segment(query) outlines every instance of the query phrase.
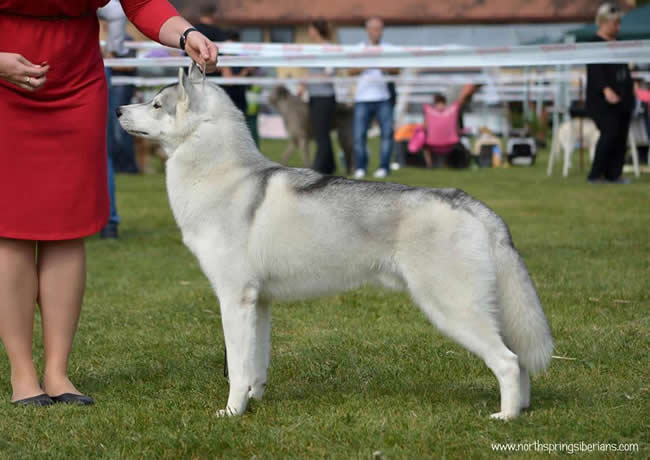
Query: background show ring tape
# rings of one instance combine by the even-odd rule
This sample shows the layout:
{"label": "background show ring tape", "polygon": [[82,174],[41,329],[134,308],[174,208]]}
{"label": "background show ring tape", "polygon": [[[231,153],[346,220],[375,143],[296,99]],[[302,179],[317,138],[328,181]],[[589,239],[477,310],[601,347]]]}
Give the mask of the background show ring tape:
{"label": "background show ring tape", "polygon": [[[377,47],[302,45],[281,45],[225,43],[220,48],[219,66],[279,67],[339,67],[362,68],[384,67],[405,68],[463,68],[566,65],[597,63],[650,63],[650,40],[630,41],[552,45],[537,45],[489,48],[413,47]],[[157,67],[175,67],[188,65],[190,58],[173,57],[169,58],[139,58],[105,59],[106,66]]]}

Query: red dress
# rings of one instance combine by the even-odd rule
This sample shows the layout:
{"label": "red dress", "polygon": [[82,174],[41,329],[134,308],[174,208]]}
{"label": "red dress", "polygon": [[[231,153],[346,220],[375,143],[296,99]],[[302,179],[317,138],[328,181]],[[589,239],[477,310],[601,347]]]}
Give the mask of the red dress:
{"label": "red dress", "polygon": [[[99,43],[99,28],[95,10],[109,0],[0,0],[0,52],[19,53],[35,65],[46,61],[51,65],[45,85],[38,91],[28,92],[0,78],[0,237],[33,240],[58,240],[78,238],[94,234],[104,226],[110,216],[107,183],[106,127],[107,119],[107,89]],[[179,13],[165,0],[121,0],[122,5],[129,19],[150,38],[157,40],[160,28],[165,21]]]}

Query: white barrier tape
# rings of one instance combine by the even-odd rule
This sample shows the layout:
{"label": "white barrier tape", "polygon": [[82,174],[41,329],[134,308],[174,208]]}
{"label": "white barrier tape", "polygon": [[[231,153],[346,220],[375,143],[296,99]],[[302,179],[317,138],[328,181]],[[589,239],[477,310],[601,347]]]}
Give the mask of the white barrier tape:
{"label": "white barrier tape", "polygon": [[[260,77],[208,77],[207,80],[223,86],[234,85],[256,85],[264,87],[279,85],[293,85],[315,83],[331,83],[338,87],[351,87],[359,81],[357,77],[292,78]],[[484,84],[486,79],[479,76],[472,78],[465,76],[456,77],[446,75],[433,77],[429,76],[415,77],[384,77],[379,80],[394,82],[398,86],[409,86],[413,92],[424,91],[436,91],[447,90],[451,87],[469,83]],[[571,84],[570,90],[576,89],[581,79],[583,87],[585,87],[585,74],[570,75],[563,79],[560,75],[555,76],[553,81],[547,78],[524,80],[525,76],[519,76],[496,78],[488,83],[489,88],[519,88],[524,92],[534,93],[546,91],[556,91],[555,86],[541,84],[537,83],[564,82]],[[113,76],[112,85],[132,85],[144,87],[153,87],[171,84],[177,81],[176,77],[117,76]],[[633,72],[633,78],[650,81],[650,74],[641,72]]]}
{"label": "white barrier tape", "polygon": [[[449,86],[468,84],[501,85],[516,84],[521,85],[539,83],[568,82],[577,84],[580,79],[584,79],[586,75],[582,74],[569,74],[565,77],[558,75],[551,77],[543,77],[537,78],[532,75],[528,78],[524,76],[508,76],[489,78],[480,75],[472,76],[437,75],[435,76],[425,75],[413,77],[403,76],[386,76],[373,78],[373,80],[418,86],[435,84]],[[349,85],[358,83],[358,77],[306,77],[302,78],[250,77],[208,77],[209,81],[223,85],[234,85],[239,84],[269,86],[276,84],[295,84],[332,83],[338,85]],[[162,81],[168,82],[175,77],[128,77],[129,78],[139,78],[138,82],[131,81],[127,84],[138,84],[151,81],[153,82]],[[122,82],[121,78],[127,77],[113,77]],[[159,84],[154,82],[153,87]]]}
{"label": "white barrier tape", "polygon": [[[498,105],[507,102],[531,102],[530,98],[528,98],[523,94],[516,94],[500,95],[496,101],[495,101],[493,96],[492,96],[478,94],[472,97],[473,102],[480,103],[486,103],[489,105]],[[414,95],[408,97],[408,103],[427,104],[432,104],[432,99],[431,95]],[[540,96],[543,102],[552,102],[556,100],[556,95],[551,93],[547,93]],[[476,112],[480,113],[480,108],[476,108]]]}
{"label": "white barrier tape", "polygon": [[[296,79],[267,78],[245,77],[209,77],[205,80],[224,86],[235,85],[258,85],[264,87],[293,84],[304,82],[304,80]],[[148,77],[126,76],[115,76],[111,78],[111,85],[132,85],[142,87],[155,87],[177,83],[178,79],[175,77]],[[555,88],[548,86],[533,86],[519,85],[505,86],[498,84],[490,86],[499,93],[520,93],[524,94],[527,92],[531,94],[544,93],[555,94]],[[454,83],[440,81],[438,85],[432,85],[425,82],[421,85],[414,86],[407,89],[400,87],[402,82],[398,81],[397,92],[424,93],[431,93],[443,91],[447,91]],[[358,78],[332,78],[328,79],[319,79],[319,81],[331,82],[343,86],[351,86],[357,83]],[[576,91],[575,87],[569,90]]]}
{"label": "white barrier tape", "polygon": [[[227,55],[264,56],[287,56],[310,55],[344,54],[357,53],[369,50],[374,55],[380,55],[386,52],[404,51],[404,52],[425,50],[437,52],[447,50],[470,49],[470,47],[454,45],[422,47],[400,46],[377,46],[324,44],[269,43],[224,42],[214,42],[219,49],[220,54]],[[151,41],[126,41],[124,44],[127,49],[146,50],[163,49],[172,50],[178,52],[177,48],[168,47]],[[102,45],[106,42],[101,41]]]}
{"label": "white barrier tape", "polygon": [[[494,87],[498,102],[515,101],[521,102],[540,97],[546,101],[551,101],[557,96],[554,87],[540,87],[535,90],[521,85],[508,87]],[[397,92],[400,97],[407,97],[409,102],[431,103],[432,94],[436,92],[445,92],[449,89],[449,85],[408,88],[397,86]],[[120,76],[111,78],[111,85],[134,85],[140,87],[156,87],[177,83],[177,77],[167,77],[151,78]],[[244,78],[207,78],[207,80],[221,85],[225,83],[236,84],[247,83]],[[337,88],[337,101],[342,102],[354,102],[353,95],[345,88]],[[495,95],[479,92],[472,97],[475,102],[483,102],[494,103]],[[285,84],[287,80],[274,78],[266,78],[261,86],[267,87],[279,84]],[[569,91],[573,98],[577,99],[579,95],[577,89],[573,88]],[[267,92],[257,102],[267,102]]]}
{"label": "white barrier tape", "polygon": [[[330,83],[343,86],[350,86],[358,83],[358,77],[305,78],[248,77],[208,77],[207,80],[220,85],[248,85],[271,86],[278,84],[290,85],[295,84]],[[430,79],[423,77],[420,79],[403,79],[399,77],[377,78],[374,80],[394,82],[399,85],[411,85],[415,88],[426,86],[435,85],[448,87],[457,85],[461,82],[453,79],[441,78]],[[170,83],[177,81],[177,77],[116,76],[111,80],[115,84],[128,84],[148,86],[156,86]],[[526,82],[518,83],[498,80],[490,83],[490,86],[499,86],[509,84],[520,86],[525,85]],[[461,83],[483,83],[482,79],[473,80],[465,79]],[[568,79],[565,81],[577,81],[577,79]]]}
{"label": "white barrier tape", "polygon": [[[260,55],[219,56],[220,66],[265,67],[326,67],[337,68],[341,67],[358,68],[461,68],[566,65],[596,63],[650,63],[650,39],[642,41],[617,41],[613,42],[485,48],[466,48],[458,49],[423,47],[354,47],[350,50],[345,46],[293,45],[291,54],[275,55]],[[172,57],[143,59],[137,58],[109,59],[105,60],[107,66],[153,67],[170,67],[187,66],[190,58]],[[307,46],[318,46],[321,54],[311,54],[311,49]],[[235,44],[242,49],[246,46],[252,54],[252,44]],[[261,49],[268,45],[254,44]]]}

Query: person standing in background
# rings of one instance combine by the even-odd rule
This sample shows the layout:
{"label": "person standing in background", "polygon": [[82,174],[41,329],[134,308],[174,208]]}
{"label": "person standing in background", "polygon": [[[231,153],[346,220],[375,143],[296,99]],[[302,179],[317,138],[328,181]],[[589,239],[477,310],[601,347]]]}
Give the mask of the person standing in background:
{"label": "person standing in background", "polygon": [[[397,69],[388,69],[371,68],[362,70],[358,69],[351,70],[350,74],[361,74],[355,92],[354,125],[354,138],[356,162],[355,178],[359,179],[366,176],[368,164],[367,133],[373,119],[376,118],[379,124],[381,135],[380,160],[380,166],[374,173],[375,178],[384,178],[389,174],[391,156],[393,148],[393,105],[388,85],[383,78],[385,73],[395,73]],[[383,21],[378,18],[369,18],[366,23],[366,30],[369,39],[364,45],[371,46],[387,45],[382,42],[383,28]]]}
{"label": "person standing in background", "polygon": [[[329,82],[315,82],[300,86],[299,97],[306,90],[309,96],[309,110],[312,134],[317,144],[317,150],[312,168],[323,174],[333,174],[336,169],[330,131],[335,122],[336,102],[334,84]],[[308,32],[313,42],[320,44],[329,44],[331,39],[331,30],[329,24],[323,20],[315,20],[309,25]],[[333,68],[309,68],[309,77],[332,77],[335,73]]]}
{"label": "person standing in background", "polygon": [[218,19],[216,3],[210,3],[208,4],[200,5],[198,23],[195,24],[195,28],[210,40],[213,42],[222,42],[226,39],[225,34],[221,29],[217,27]]}
{"label": "person standing in background", "polygon": [[[622,176],[630,124],[635,102],[633,82],[627,64],[587,64],[586,104],[587,113],[595,122],[600,132],[591,169],[588,178],[588,183],[610,183],[623,184],[631,182]],[[598,10],[596,21],[598,29],[595,41],[614,41],[619,31],[622,13],[613,3],[604,3]]]}
{"label": "person standing in background", "polygon": [[[245,115],[248,109],[247,104],[246,91],[247,85],[243,84],[229,84],[227,85],[222,85],[222,87],[229,96],[236,107]],[[253,72],[253,68],[241,67],[221,67],[221,75],[226,78],[235,78],[246,77]],[[239,42],[240,40],[240,33],[236,30],[229,30],[223,33],[224,41]]]}
{"label": "person standing in background", "polygon": [[[121,218],[118,213],[115,195],[115,171],[114,152],[116,146],[114,132],[117,121],[115,114],[115,95],[113,91],[112,80],[113,73],[111,68],[105,67],[105,73],[108,87],[107,138],[107,175],[110,206],[110,213],[109,220],[99,233],[101,238],[118,239],[118,229]],[[106,23],[106,45],[104,51],[104,57],[111,58],[127,54],[128,50],[124,46],[127,18],[118,0],[110,0],[108,4],[97,10],[97,17]]]}
{"label": "person standing in background", "polygon": [[[127,18],[118,0],[110,0],[108,4],[98,10],[98,17],[106,23],[105,34],[106,38],[105,57],[110,58],[136,58],[136,50],[126,48],[125,41],[132,39],[127,33]],[[112,155],[115,172],[133,174],[138,173],[132,137],[113,119],[109,125],[109,134],[113,147]],[[111,80],[109,87],[109,110],[114,112],[117,107],[131,103],[135,87],[131,85],[114,85]],[[122,76],[136,76],[135,68],[113,66],[110,70],[111,77]]]}
{"label": "person standing in background", "polygon": [[[246,91],[247,109],[245,116],[246,122],[256,145],[259,149],[260,143],[258,124],[258,118],[260,110],[260,101],[262,90],[262,86],[255,84],[251,85],[248,85]],[[253,69],[252,75],[253,77],[260,69]]]}

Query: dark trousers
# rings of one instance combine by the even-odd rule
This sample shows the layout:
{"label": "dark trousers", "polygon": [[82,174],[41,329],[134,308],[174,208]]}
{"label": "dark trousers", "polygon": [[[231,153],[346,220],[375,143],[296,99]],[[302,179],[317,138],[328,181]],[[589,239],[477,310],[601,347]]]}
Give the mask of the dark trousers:
{"label": "dark trousers", "polygon": [[328,97],[311,97],[309,107],[312,133],[317,145],[317,149],[315,159],[312,168],[317,171],[323,174],[333,174],[336,168],[330,134],[330,130],[334,123],[334,119],[336,107],[336,101],[333,95]]}
{"label": "dark trousers", "polygon": [[[114,167],[116,172],[125,173],[138,173],[138,168],[135,159],[135,152],[133,140],[130,134],[125,131],[114,116],[114,120],[109,127],[109,134],[112,138],[113,146],[113,150],[112,154]],[[131,85],[118,85],[109,87],[109,111],[114,114],[116,109],[120,106],[130,104],[135,88]]]}
{"label": "dark trousers", "polygon": [[631,112],[616,110],[603,110],[596,114],[591,115],[600,132],[600,137],[596,146],[594,159],[588,179],[593,180],[601,179],[612,180],[616,180],[621,176],[624,164],[629,129],[631,118]]}

